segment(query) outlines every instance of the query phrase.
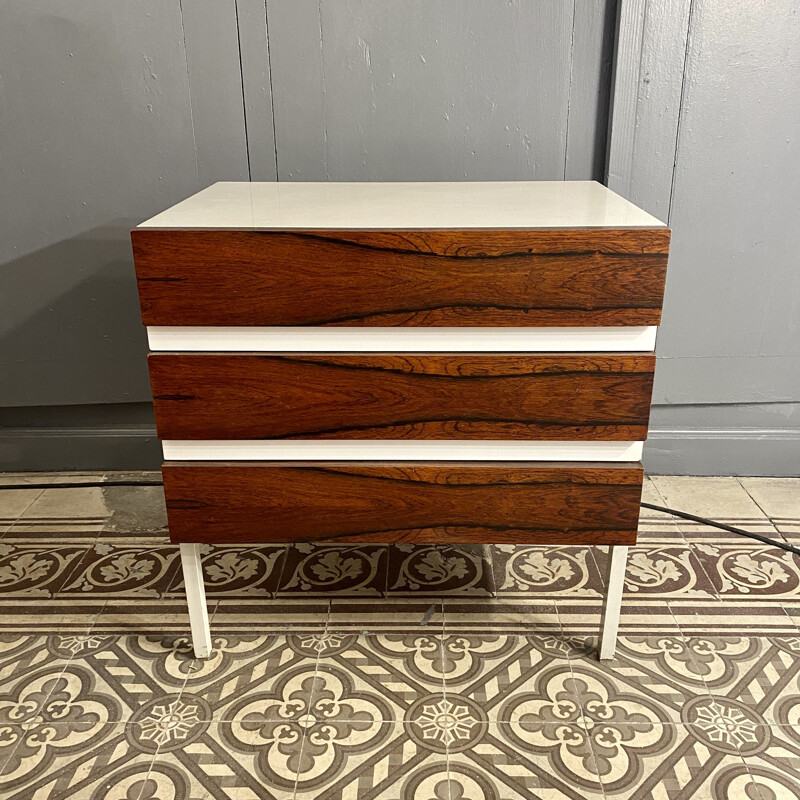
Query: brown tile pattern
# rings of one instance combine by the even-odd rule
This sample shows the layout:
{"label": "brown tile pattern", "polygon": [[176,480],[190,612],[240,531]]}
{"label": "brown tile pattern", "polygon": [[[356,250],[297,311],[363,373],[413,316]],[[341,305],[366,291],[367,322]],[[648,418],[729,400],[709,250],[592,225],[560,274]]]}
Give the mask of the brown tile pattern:
{"label": "brown tile pattern", "polygon": [[[784,551],[646,511],[627,571],[620,643],[615,661],[601,664],[595,658],[606,552],[584,547],[225,546],[204,548],[204,562],[215,651],[203,663],[192,658],[177,549],[168,543],[152,493],[121,492],[47,489],[0,502],[0,797],[83,800],[220,800],[224,798],[422,798],[426,800],[661,798],[668,800],[781,800],[800,796],[800,561]],[[790,485],[714,479],[704,492],[702,480],[661,479],[673,505],[708,514],[716,490],[733,505],[734,525],[790,538],[781,521],[798,518]],[[646,487],[654,503],[660,499],[658,478]]]}

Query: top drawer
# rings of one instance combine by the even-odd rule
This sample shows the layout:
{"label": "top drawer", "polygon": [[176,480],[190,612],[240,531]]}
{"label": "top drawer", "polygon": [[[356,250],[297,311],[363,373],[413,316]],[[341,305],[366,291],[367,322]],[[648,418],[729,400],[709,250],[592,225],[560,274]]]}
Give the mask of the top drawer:
{"label": "top drawer", "polygon": [[577,326],[658,325],[660,318],[670,234],[667,228],[605,229],[343,231],[240,231],[136,229],[131,233],[144,323],[148,325],[259,326],[335,325],[354,326]]}

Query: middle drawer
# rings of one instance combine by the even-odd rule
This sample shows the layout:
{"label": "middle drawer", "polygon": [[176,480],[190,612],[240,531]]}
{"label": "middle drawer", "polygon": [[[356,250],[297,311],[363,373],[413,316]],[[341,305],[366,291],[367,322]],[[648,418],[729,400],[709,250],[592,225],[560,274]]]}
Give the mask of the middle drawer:
{"label": "middle drawer", "polygon": [[367,439],[642,440],[646,438],[655,359],[653,354],[598,353],[544,354],[303,354],[155,353],[148,356],[159,438],[170,440],[235,439]]}

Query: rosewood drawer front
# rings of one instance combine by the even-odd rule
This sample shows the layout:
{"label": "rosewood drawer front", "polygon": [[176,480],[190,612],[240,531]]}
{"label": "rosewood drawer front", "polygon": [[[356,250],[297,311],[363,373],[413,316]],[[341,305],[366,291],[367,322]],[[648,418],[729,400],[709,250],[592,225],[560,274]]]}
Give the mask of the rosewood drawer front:
{"label": "rosewood drawer front", "polygon": [[296,463],[167,463],[163,468],[171,540],[178,542],[271,542],[308,541],[454,543],[482,542],[631,544],[635,542],[643,469],[637,464],[616,465],[566,462],[506,465],[494,463],[361,464],[328,462]]}
{"label": "rosewood drawer front", "polygon": [[637,441],[646,438],[655,359],[651,354],[416,355],[412,354],[339,355],[317,354],[248,355],[218,354],[150,354],[149,363],[159,437],[169,440],[213,439],[413,439],[598,440]]}
{"label": "rosewood drawer front", "polygon": [[669,244],[668,228],[621,228],[512,230],[298,231],[232,231],[135,229],[132,237],[143,319],[148,326],[293,326],[314,325],[375,326],[650,326],[659,324]]}

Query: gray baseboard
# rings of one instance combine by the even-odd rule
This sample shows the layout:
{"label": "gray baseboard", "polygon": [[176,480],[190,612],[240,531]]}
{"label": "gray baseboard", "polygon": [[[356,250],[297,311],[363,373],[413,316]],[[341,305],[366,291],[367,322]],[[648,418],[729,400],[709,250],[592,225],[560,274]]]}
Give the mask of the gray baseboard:
{"label": "gray baseboard", "polygon": [[643,461],[647,474],[682,475],[710,475],[800,477],[800,429],[753,428],[727,429],[665,429],[651,428],[645,445]]}
{"label": "gray baseboard", "polygon": [[[648,474],[774,476],[800,476],[800,429],[657,429],[652,429],[645,447],[644,464]],[[0,471],[101,470],[151,470],[159,468],[162,460],[160,447],[153,424],[37,428],[33,427],[5,428],[0,433]]]}
{"label": "gray baseboard", "polygon": [[137,426],[75,427],[53,428],[7,428],[0,430],[0,471],[111,470],[150,470],[159,469],[162,462],[161,450],[154,426],[150,425]]}

